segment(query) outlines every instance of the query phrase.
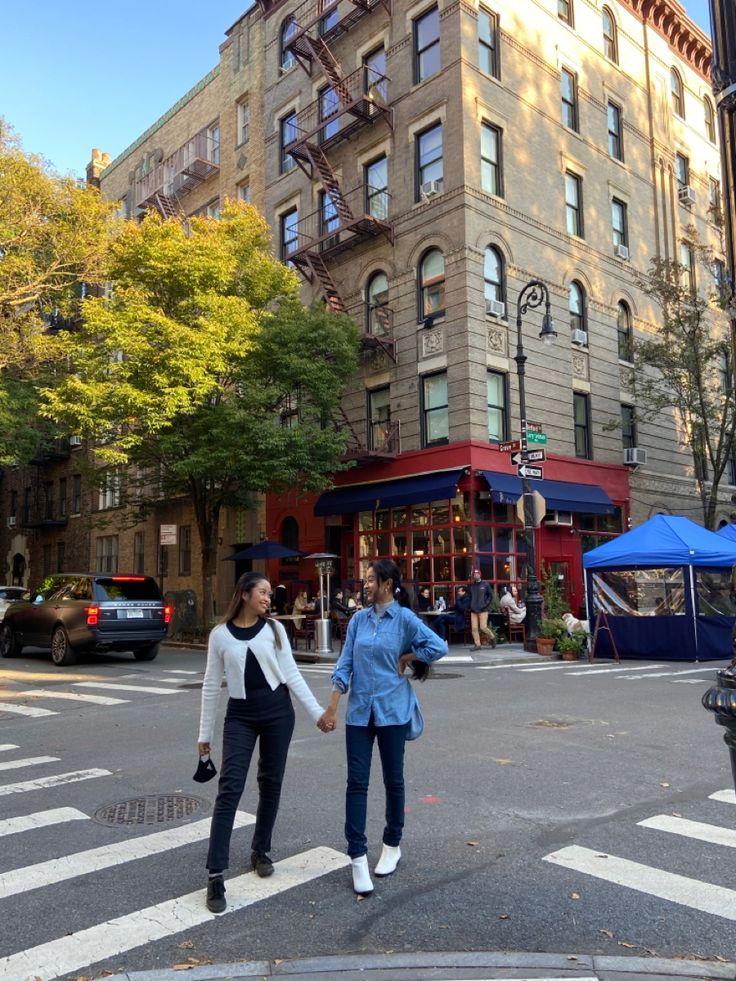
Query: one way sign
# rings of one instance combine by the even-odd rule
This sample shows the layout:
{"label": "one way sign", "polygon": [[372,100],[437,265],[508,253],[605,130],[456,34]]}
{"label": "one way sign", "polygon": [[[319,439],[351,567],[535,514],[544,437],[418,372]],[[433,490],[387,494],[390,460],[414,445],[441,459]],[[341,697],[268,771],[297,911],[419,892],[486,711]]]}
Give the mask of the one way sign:
{"label": "one way sign", "polygon": [[519,452],[513,453],[511,456],[511,463],[518,466],[524,463],[541,462],[545,461],[546,457],[546,452],[543,448],[538,450],[527,450],[526,454]]}
{"label": "one way sign", "polygon": [[522,464],[517,467],[517,472],[519,477],[528,479],[541,480],[543,479],[543,468],[540,466],[535,466],[527,464]]}

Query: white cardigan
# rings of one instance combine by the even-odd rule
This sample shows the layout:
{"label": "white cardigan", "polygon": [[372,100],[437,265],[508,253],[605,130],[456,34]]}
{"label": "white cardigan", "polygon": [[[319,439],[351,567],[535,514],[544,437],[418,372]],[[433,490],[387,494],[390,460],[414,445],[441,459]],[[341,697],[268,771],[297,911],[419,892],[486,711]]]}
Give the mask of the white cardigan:
{"label": "white cardigan", "polygon": [[230,697],[241,699],[246,698],[244,674],[247,650],[252,650],[272,691],[284,683],[303,706],[315,723],[324,712],[297,668],[286,633],[282,625],[272,620],[281,640],[281,648],[277,650],[271,623],[267,622],[253,639],[247,641],[237,640],[223,622],[212,630],[209,639],[206,670],[202,687],[199,742],[212,742],[217,708],[224,672]]}

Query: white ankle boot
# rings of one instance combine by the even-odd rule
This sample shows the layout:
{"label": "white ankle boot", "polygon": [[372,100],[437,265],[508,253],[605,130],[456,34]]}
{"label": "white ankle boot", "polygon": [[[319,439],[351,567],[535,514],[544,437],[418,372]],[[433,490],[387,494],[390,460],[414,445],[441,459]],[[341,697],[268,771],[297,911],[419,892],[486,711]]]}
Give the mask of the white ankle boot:
{"label": "white ankle boot", "polygon": [[401,857],[400,846],[389,846],[384,843],[382,849],[381,855],[375,869],[376,876],[380,877],[384,877],[392,874],[396,869]]}
{"label": "white ankle boot", "polygon": [[354,890],[357,895],[364,896],[370,895],[374,888],[370,875],[367,857],[368,856],[364,855],[351,861],[353,882]]}

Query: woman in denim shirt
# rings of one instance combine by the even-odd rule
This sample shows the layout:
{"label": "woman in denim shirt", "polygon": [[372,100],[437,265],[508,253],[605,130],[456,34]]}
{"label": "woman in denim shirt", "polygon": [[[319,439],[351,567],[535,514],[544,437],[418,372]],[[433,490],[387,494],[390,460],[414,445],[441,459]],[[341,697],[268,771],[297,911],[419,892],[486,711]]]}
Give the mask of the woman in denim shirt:
{"label": "woman in denim shirt", "polygon": [[405,741],[420,734],[422,725],[417,698],[404,671],[411,664],[416,678],[423,680],[428,672],[428,665],[448,653],[447,644],[409,609],[406,591],[401,586],[398,566],[390,560],[379,560],[369,564],[365,586],[368,608],[355,613],[350,620],[343,649],[332,676],[333,691],[330,705],[319,722],[334,728],[337,706],[341,695],[349,691],[346,719],[347,781],[345,831],[352,868],[354,890],[359,895],[368,896],[374,889],[368,867],[366,829],[367,799],[373,744],[378,741],[386,796],[386,806],[382,853],[375,869],[376,876],[386,876],[395,871],[401,855],[399,846],[403,831],[405,798],[403,765]]}

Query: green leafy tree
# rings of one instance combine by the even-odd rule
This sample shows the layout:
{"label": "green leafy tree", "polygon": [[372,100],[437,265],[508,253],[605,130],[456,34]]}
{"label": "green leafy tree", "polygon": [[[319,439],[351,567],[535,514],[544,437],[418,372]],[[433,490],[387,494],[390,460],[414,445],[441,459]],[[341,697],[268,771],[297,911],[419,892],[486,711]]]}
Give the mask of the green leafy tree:
{"label": "green leafy tree", "polygon": [[297,299],[298,283],[295,273],[272,256],[268,226],[252,207],[230,203],[219,220],[192,217],[187,223],[150,217],[139,224],[129,223],[112,244],[105,278],[114,284],[110,297],[85,300],[81,327],[65,336],[63,343],[73,369],[60,383],[45,390],[47,412],[53,419],[96,441],[96,455],[108,467],[123,467],[127,474],[128,501],[134,518],[162,503],[187,497],[194,509],[201,548],[205,623],[212,617],[212,590],[220,512],[226,506],[248,507],[257,493],[288,488],[315,491],[327,486],[339,463],[346,436],[337,428],[340,397],[357,364],[358,332],[350,318],[326,312],[321,305],[307,310]]}

